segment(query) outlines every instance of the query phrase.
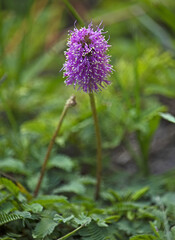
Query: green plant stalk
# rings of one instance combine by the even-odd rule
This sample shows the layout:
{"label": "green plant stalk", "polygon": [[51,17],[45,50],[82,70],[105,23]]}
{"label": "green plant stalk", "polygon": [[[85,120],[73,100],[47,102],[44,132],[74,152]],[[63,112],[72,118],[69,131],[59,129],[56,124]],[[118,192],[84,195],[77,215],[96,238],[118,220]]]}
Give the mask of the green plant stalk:
{"label": "green plant stalk", "polygon": [[85,226],[85,224],[82,225],[71,232],[62,237],[56,240],[64,240],[71,236]]}
{"label": "green plant stalk", "polygon": [[[135,81],[135,96],[137,115],[140,116],[141,112],[141,92],[142,90],[140,84],[138,68],[139,50],[139,46],[140,42],[137,34],[135,37],[136,51],[136,53],[134,65]],[[143,141],[140,135],[141,134],[137,134],[138,141],[140,148],[141,156],[138,158],[140,159],[139,164],[140,169],[143,175],[146,177],[150,174],[149,163],[149,158],[148,160],[149,154],[149,143],[145,138]],[[146,144],[145,142],[146,140]]]}
{"label": "green plant stalk", "polygon": [[134,82],[135,86],[134,89],[136,90],[134,91],[135,97],[135,101],[137,113],[137,115],[140,115],[141,109],[141,91],[142,91],[140,83],[139,74],[139,67],[138,62],[139,58],[140,46],[140,42],[139,37],[135,30],[135,25],[134,25],[133,29],[135,41],[135,47],[136,51],[135,51],[134,68],[134,74],[135,84]]}
{"label": "green plant stalk", "polygon": [[96,182],[96,186],[95,199],[97,200],[99,197],[100,190],[101,184],[102,166],[102,154],[101,137],[99,125],[97,114],[95,100],[93,93],[91,93],[89,94],[91,107],[94,123],[95,131],[96,135],[97,153],[97,164],[96,177],[97,181]]}
{"label": "green plant stalk", "polygon": [[63,0],[66,6],[72,14],[77,20],[81,26],[84,26],[84,21],[83,20],[72,5],[70,4],[68,0]]}
{"label": "green plant stalk", "polygon": [[141,160],[142,158],[141,165],[141,170],[142,174],[146,177],[149,176],[150,172],[149,163],[149,151],[150,143],[150,139],[145,137],[146,138],[142,139],[141,133],[138,132],[137,135],[137,137],[141,153]]}
{"label": "green plant stalk", "polygon": [[53,135],[49,144],[47,152],[44,160],[40,174],[40,176],[36,187],[34,193],[34,197],[37,197],[38,193],[40,189],[41,184],[46,170],[46,168],[50,155],[52,149],[56,138],[59,132],[63,121],[69,108],[76,105],[75,96],[71,96],[67,101],[64,107],[59,121],[56,129]]}
{"label": "green plant stalk", "polygon": [[141,91],[140,86],[139,78],[138,73],[138,56],[135,60],[134,66],[135,76],[135,89],[134,87],[135,91],[135,98],[136,104],[135,102],[136,106],[137,114],[140,115],[141,106],[140,91]]}
{"label": "green plant stalk", "polygon": [[[97,200],[99,197],[101,183],[102,165],[102,154],[101,139],[100,130],[98,121],[96,108],[95,101],[93,93],[90,93],[89,95],[93,118],[94,120],[95,131],[96,135],[97,151],[97,165],[96,176],[97,180],[96,184],[95,199]],[[72,5],[70,4],[68,0],[63,0],[65,4],[70,11],[77,20],[81,26],[84,26],[84,22],[83,20]]]}

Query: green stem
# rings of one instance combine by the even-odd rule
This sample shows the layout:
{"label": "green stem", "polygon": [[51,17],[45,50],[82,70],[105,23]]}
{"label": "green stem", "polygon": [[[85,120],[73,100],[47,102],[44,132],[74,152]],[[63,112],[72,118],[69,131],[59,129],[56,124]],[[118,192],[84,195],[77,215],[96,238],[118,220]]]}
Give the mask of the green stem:
{"label": "green stem", "polygon": [[94,121],[94,124],[96,136],[97,152],[97,165],[96,176],[97,180],[96,185],[95,199],[97,200],[99,197],[100,190],[101,184],[102,165],[102,153],[101,138],[99,124],[97,114],[95,102],[95,99],[93,93],[91,93],[89,94],[90,100],[91,108]]}
{"label": "green stem", "polygon": [[66,239],[71,236],[85,226],[85,224],[82,225],[71,232],[62,237],[56,240],[62,240]]}
{"label": "green stem", "polygon": [[137,135],[138,142],[140,149],[142,162],[141,160],[141,169],[143,176],[148,177],[150,173],[149,162],[149,153],[150,143],[150,139],[149,139],[145,137],[143,138],[140,132],[138,132]]}
{"label": "green stem", "polygon": [[37,196],[40,189],[41,184],[45,173],[46,168],[50,155],[52,149],[56,138],[59,132],[63,121],[69,108],[76,105],[75,96],[73,96],[69,98],[66,103],[63,110],[55,132],[54,133],[48,147],[48,149],[44,160],[40,174],[40,176],[36,187],[34,193],[34,197],[36,197]]}
{"label": "green stem", "polygon": [[81,26],[84,26],[84,21],[83,20],[72,5],[70,4],[68,0],[63,0],[66,6],[72,14],[77,20]]}
{"label": "green stem", "polygon": [[[99,126],[96,109],[94,96],[93,93],[91,93],[89,94],[91,106],[92,112],[93,117],[94,121],[96,135],[97,151],[97,166],[96,175],[97,181],[96,186],[95,199],[97,200],[99,197],[101,182],[102,164],[102,155],[101,138]],[[72,5],[70,4],[68,0],[63,0],[65,4],[70,11],[77,20],[81,26],[85,26],[83,25],[85,24],[83,20]]]}

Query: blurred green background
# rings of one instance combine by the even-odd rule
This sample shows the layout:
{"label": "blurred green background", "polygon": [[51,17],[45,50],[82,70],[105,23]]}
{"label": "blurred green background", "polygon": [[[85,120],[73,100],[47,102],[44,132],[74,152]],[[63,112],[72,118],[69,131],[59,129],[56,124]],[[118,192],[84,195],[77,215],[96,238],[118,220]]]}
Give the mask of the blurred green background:
{"label": "blurred green background", "polygon": [[[175,123],[175,69],[175,0],[70,0],[70,2],[83,19],[87,25],[92,21],[95,29],[103,20],[105,36],[111,46],[109,50],[114,71],[109,80],[113,83],[101,92],[95,94],[102,138],[103,156],[103,171],[100,197],[99,201],[94,201],[96,166],[96,145],[94,129],[88,94],[76,90],[71,86],[65,87],[62,69],[65,60],[64,53],[66,46],[68,30],[73,30],[76,19],[66,5],[67,0],[0,0],[0,186],[0,238],[4,239],[59,239],[74,230],[78,231],[68,239],[88,239],[101,240],[128,239],[132,240],[141,239],[173,240],[175,236],[175,184]],[[76,95],[77,105],[70,109],[64,121],[51,153],[38,198],[32,196],[38,180],[48,145],[57,125],[66,100],[72,95]],[[77,21],[76,28],[80,27]]]}
{"label": "blurred green background", "polygon": [[[86,168],[81,171],[86,173],[89,166],[94,165],[95,148],[95,138],[88,97],[85,93],[76,91],[71,87],[65,87],[63,75],[60,71],[65,60],[64,55],[68,30],[74,28],[75,18],[66,7],[64,1],[52,0],[14,0],[1,0],[0,25],[0,145],[0,169],[6,172],[18,172],[24,174],[23,169],[27,166],[32,173],[36,172],[32,177],[36,175],[41,164],[49,141],[55,129],[65,102],[72,94],[76,95],[77,101],[77,106],[69,112],[57,139],[53,156],[61,153],[77,159]],[[175,63],[174,59],[175,49],[175,14],[175,0],[147,0],[133,1],[111,0],[105,1],[101,0],[89,1],[72,0],[71,3],[87,24],[92,21],[95,27],[102,21],[106,32],[106,38],[109,38],[111,61],[115,70],[110,79],[112,83],[108,88],[96,95],[104,152],[103,156],[106,166],[110,166],[110,151],[118,146],[122,142],[135,161],[142,174],[147,175],[149,171],[149,151],[152,138],[159,125],[161,112],[169,111],[168,107],[163,105],[159,98],[171,99],[175,98]],[[129,138],[133,134],[139,151],[135,151]]]}

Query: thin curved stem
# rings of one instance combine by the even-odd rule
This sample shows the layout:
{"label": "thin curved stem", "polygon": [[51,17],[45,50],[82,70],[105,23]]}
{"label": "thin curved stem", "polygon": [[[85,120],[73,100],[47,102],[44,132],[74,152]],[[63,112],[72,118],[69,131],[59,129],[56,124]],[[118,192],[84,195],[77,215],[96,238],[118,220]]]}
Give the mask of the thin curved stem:
{"label": "thin curved stem", "polygon": [[77,18],[77,20],[81,26],[84,26],[84,21],[83,20],[72,5],[70,4],[68,0],[63,0],[66,6],[75,18],[76,20]]}
{"label": "thin curved stem", "polygon": [[96,186],[95,199],[97,200],[99,197],[100,190],[101,184],[102,166],[102,154],[101,137],[99,125],[97,114],[95,100],[93,93],[90,93],[89,95],[93,118],[94,120],[94,124],[96,136],[97,152],[97,162],[96,179],[97,179]]}
{"label": "thin curved stem", "polygon": [[80,226],[71,232],[62,237],[56,240],[64,240],[71,236],[85,226],[85,224],[84,224]]}
{"label": "thin curved stem", "polygon": [[59,132],[63,121],[69,108],[76,105],[75,96],[71,96],[67,101],[62,112],[61,116],[56,129],[49,144],[47,152],[44,160],[40,174],[40,176],[36,187],[34,193],[34,197],[36,197],[37,196],[40,189],[41,184],[45,173],[46,168],[50,155],[52,149],[56,138]]}

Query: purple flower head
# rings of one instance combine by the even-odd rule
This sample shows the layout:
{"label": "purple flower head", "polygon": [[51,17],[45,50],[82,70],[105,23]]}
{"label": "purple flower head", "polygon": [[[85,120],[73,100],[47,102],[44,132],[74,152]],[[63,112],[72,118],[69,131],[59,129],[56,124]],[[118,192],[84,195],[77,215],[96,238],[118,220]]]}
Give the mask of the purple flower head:
{"label": "purple flower head", "polygon": [[74,27],[74,31],[70,31],[67,45],[68,45],[68,49],[65,53],[66,61],[63,67],[64,75],[67,79],[65,81],[66,85],[74,85],[75,88],[78,84],[78,90],[81,89],[85,92],[97,92],[111,83],[107,79],[108,75],[113,71],[112,66],[109,64],[110,56],[106,54],[109,46],[103,35],[103,29],[100,29],[100,25],[96,30],[94,30],[91,22],[86,29],[85,27],[78,29]]}

